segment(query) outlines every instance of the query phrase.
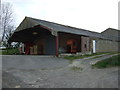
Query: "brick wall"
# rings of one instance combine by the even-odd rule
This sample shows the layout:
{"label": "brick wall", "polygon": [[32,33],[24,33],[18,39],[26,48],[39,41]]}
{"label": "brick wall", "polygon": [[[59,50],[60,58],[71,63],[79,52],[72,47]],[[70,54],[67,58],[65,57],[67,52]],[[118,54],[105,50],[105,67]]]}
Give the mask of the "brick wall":
{"label": "brick wall", "polygon": [[90,38],[89,37],[81,36],[81,52],[91,51],[90,50]]}

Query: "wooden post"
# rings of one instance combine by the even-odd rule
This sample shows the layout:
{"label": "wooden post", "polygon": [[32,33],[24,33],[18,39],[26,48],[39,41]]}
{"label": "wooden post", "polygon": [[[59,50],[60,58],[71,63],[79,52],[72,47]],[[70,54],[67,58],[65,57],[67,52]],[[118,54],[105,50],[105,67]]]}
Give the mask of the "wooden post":
{"label": "wooden post", "polygon": [[58,58],[58,47],[59,49],[58,42],[59,42],[58,39],[58,34],[56,37],[56,55]]}

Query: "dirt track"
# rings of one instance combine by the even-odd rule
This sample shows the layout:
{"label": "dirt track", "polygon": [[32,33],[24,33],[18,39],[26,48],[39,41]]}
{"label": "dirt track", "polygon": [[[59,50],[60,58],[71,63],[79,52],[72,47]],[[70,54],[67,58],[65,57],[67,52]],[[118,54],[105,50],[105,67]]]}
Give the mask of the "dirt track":
{"label": "dirt track", "polygon": [[[102,59],[111,56],[103,56],[103,57],[92,60],[86,59],[88,60],[81,59],[75,60],[75,61],[71,63],[67,60],[61,58],[51,57],[30,56],[3,56],[3,87],[14,87],[18,88],[22,87],[26,88],[30,87],[37,88],[118,88],[118,67],[103,69],[92,69],[90,65],[91,63],[91,62]],[[78,66],[79,67],[83,69],[74,70],[73,68],[74,66]]]}

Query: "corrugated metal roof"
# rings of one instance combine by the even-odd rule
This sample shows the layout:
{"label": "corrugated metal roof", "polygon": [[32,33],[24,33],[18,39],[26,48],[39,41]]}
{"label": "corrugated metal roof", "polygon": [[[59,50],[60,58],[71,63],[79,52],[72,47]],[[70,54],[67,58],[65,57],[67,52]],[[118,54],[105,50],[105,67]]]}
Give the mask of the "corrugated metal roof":
{"label": "corrugated metal roof", "polygon": [[59,32],[63,32],[70,33],[74,34],[87,36],[95,38],[99,38],[113,40],[117,40],[118,42],[118,37],[116,37],[112,36],[112,37],[108,35],[106,35],[99,33],[91,31],[90,31],[83,29],[72,27],[68,26],[55,23],[43,20],[33,18],[29,17],[25,17],[25,19],[23,21],[18,27],[15,32],[17,32],[23,30],[27,28],[33,27],[37,25],[40,25],[48,28],[54,31]]}
{"label": "corrugated metal roof", "polygon": [[106,29],[105,31],[101,32],[101,34],[109,38],[110,39],[120,41],[120,30],[115,29],[111,28]]}
{"label": "corrugated metal roof", "polygon": [[90,31],[83,29],[81,29],[73,27],[63,25],[51,22],[43,20],[35,19],[33,18],[29,18],[35,21],[33,22],[39,23],[41,25],[51,29],[52,30],[59,32],[65,32],[79,35],[82,35],[94,37],[101,37],[102,38],[100,33]]}

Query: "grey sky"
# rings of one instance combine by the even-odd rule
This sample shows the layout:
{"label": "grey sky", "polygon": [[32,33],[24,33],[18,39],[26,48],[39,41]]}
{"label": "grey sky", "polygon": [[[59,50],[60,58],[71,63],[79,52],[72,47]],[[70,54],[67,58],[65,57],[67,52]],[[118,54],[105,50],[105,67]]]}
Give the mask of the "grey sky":
{"label": "grey sky", "polygon": [[100,32],[110,27],[113,28],[118,28],[118,1],[120,0],[4,0],[2,1],[9,2],[13,5],[13,9],[14,9],[16,16],[15,14],[17,27],[24,18],[26,16],[40,19],[54,22],[58,23],[75,27],[80,28],[86,29],[88,30]]}

